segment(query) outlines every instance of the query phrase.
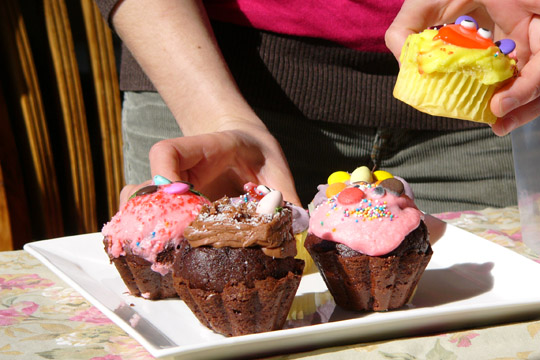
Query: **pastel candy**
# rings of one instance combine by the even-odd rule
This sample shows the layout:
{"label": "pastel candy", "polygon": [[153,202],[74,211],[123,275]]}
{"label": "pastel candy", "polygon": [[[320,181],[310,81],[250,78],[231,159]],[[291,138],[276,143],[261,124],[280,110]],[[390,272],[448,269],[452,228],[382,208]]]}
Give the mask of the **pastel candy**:
{"label": "pastel candy", "polygon": [[393,178],[393,175],[390,173],[386,171],[382,170],[378,170],[374,172],[373,175],[375,181],[382,181],[391,178]]}
{"label": "pastel candy", "polygon": [[515,48],[516,47],[516,43],[513,40],[509,39],[503,39],[496,42],[495,45],[497,45],[502,53],[506,55],[510,54]]}
{"label": "pastel candy", "polygon": [[283,198],[281,192],[277,191],[271,191],[260,200],[257,206],[256,212],[262,215],[266,214],[270,215],[275,213],[277,208],[283,206]]}
{"label": "pastel candy", "polygon": [[181,194],[186,192],[190,190],[190,185],[184,182],[175,182],[164,188],[163,191],[168,193],[175,194]]}
{"label": "pastel candy", "polygon": [[154,185],[148,185],[144,187],[139,189],[133,196],[139,196],[144,195],[151,194],[157,191],[158,190],[158,186]]}
{"label": "pastel candy", "polygon": [[380,186],[384,188],[389,192],[392,193],[397,196],[401,196],[404,192],[404,187],[403,183],[399,180],[395,178],[384,179],[380,184]]}
{"label": "pastel candy", "polygon": [[359,202],[365,197],[365,193],[363,191],[356,187],[349,187],[351,188],[347,188],[340,193],[339,194],[337,199],[340,204],[347,205],[354,204]]}
{"label": "pastel candy", "polygon": [[336,171],[329,176],[327,182],[329,185],[334,183],[341,182],[345,182],[349,180],[351,176],[350,175],[350,174],[344,171]]}
{"label": "pastel candy", "polygon": [[410,199],[414,200],[414,193],[409,183],[402,178],[397,176],[393,177],[396,179],[397,179],[402,182],[402,183],[404,187],[404,194],[408,196]]}
{"label": "pastel candy", "polygon": [[309,215],[307,211],[303,208],[293,204],[289,204],[292,210],[292,214],[293,218],[292,225],[293,234],[298,234],[308,229],[309,223]]}
{"label": "pastel candy", "polygon": [[478,29],[478,24],[476,20],[472,17],[467,15],[463,15],[463,16],[458,17],[455,22],[455,24],[460,24],[464,21],[473,23],[474,24],[476,29]]}
{"label": "pastel candy", "polygon": [[337,182],[329,185],[328,186],[326,189],[325,193],[328,199],[336,195],[346,188],[347,185],[345,183],[341,182]]}
{"label": "pastel candy", "polygon": [[370,183],[373,181],[372,174],[370,170],[367,166],[363,166],[356,168],[352,173],[350,178],[350,182],[353,183],[363,182]]}
{"label": "pastel candy", "polygon": [[162,185],[171,184],[172,182],[166,178],[160,175],[156,175],[153,177],[153,181],[154,185]]}
{"label": "pastel candy", "polygon": [[271,191],[267,186],[263,185],[258,185],[256,189],[257,193],[264,196],[271,192]]}

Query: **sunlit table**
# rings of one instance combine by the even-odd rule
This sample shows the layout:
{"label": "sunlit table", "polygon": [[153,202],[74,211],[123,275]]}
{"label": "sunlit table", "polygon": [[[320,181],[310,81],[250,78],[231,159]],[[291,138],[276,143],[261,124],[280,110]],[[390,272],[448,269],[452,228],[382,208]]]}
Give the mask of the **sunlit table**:
{"label": "sunlit table", "polygon": [[[151,359],[152,357],[144,348],[36,259],[24,251],[0,252],[0,359],[98,359],[109,360],[132,359]],[[540,359],[540,308],[537,319],[480,328],[468,328],[461,331],[410,338],[400,338],[389,340],[332,347],[299,353],[275,356],[270,359],[356,359],[360,358],[379,359]],[[503,209],[490,209],[441,214],[435,215],[444,221],[499,244],[539,263],[540,258],[524,245],[521,240],[518,208],[511,207]],[[539,279],[531,279],[531,286],[540,286]]]}

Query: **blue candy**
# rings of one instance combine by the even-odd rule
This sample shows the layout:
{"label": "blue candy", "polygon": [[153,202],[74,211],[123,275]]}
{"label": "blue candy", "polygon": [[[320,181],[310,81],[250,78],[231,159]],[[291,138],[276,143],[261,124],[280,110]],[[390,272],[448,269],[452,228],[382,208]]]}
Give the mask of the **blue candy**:
{"label": "blue candy", "polygon": [[171,184],[172,182],[166,178],[160,175],[156,175],[153,177],[153,181],[155,185],[162,185]]}

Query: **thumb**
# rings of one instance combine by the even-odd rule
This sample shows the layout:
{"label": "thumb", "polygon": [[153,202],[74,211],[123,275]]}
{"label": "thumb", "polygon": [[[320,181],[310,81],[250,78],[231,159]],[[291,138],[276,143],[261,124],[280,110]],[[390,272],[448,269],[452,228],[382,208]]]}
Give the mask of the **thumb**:
{"label": "thumb", "polygon": [[123,187],[120,194],[119,201],[119,207],[120,207],[126,203],[132,195],[136,193],[137,191],[145,186],[152,184],[152,180],[148,180],[138,185],[130,184],[128,184]]}

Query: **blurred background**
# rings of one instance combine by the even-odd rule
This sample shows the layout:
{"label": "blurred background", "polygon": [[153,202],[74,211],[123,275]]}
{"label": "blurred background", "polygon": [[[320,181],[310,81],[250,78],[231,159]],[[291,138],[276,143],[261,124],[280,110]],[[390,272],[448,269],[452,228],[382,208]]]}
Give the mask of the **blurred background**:
{"label": "blurred background", "polygon": [[118,87],[116,56],[117,42],[92,0],[0,0],[0,7],[0,222],[0,250],[21,249],[25,243],[36,240],[100,231],[102,226],[117,210],[119,193],[123,185],[122,146],[120,128],[121,105]]}

